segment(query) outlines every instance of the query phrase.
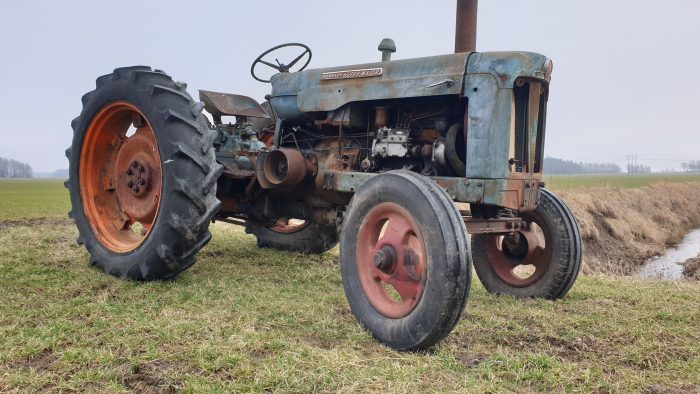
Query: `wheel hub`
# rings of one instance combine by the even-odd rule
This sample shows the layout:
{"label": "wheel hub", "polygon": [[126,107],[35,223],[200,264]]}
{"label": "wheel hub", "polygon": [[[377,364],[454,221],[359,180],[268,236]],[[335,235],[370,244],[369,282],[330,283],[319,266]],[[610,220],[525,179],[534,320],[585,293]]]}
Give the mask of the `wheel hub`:
{"label": "wheel hub", "polygon": [[160,181],[159,177],[153,175],[153,168],[158,168],[159,163],[155,161],[153,154],[156,148],[151,139],[147,137],[146,133],[138,129],[135,134],[123,142],[118,151],[114,171],[120,178],[117,182],[116,189],[118,198],[123,211],[131,218],[139,222],[152,220],[156,212],[159,203]]}
{"label": "wheel hub", "polygon": [[385,245],[374,254],[373,260],[374,266],[381,271],[387,274],[391,274],[395,268],[396,262],[396,254],[394,248],[390,245]]}
{"label": "wheel hub", "polygon": [[127,176],[128,178],[127,183],[127,187],[130,188],[133,193],[138,196],[144,193],[150,185],[150,170],[144,165],[135,160],[134,160],[126,171]]}
{"label": "wheel hub", "polygon": [[401,318],[407,316],[418,304],[422,296],[426,279],[426,251],[424,242],[418,227],[409,212],[396,203],[385,202],[374,207],[366,214],[357,237],[357,248],[356,263],[361,286],[370,304],[381,314],[390,318]]}

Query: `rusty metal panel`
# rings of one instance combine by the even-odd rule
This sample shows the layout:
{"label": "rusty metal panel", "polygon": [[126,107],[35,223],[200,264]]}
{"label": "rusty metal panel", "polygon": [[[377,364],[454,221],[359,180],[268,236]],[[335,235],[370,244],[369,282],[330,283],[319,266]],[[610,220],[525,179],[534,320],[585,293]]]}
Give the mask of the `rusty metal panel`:
{"label": "rusty metal panel", "polygon": [[[451,177],[428,177],[435,181],[437,185],[443,188],[453,200],[457,202],[474,203],[481,202],[484,198],[484,192],[485,182],[478,180],[473,181],[465,178]],[[323,174],[322,190],[333,191],[343,193],[353,193],[359,189],[366,181],[380,174],[374,173],[355,172],[345,171],[325,171]]]}
{"label": "rusty metal panel", "polygon": [[517,78],[524,77],[536,78],[549,81],[551,77],[551,61],[549,67],[547,67],[547,57],[538,53],[518,51],[511,51],[509,52],[484,52],[472,53],[469,59],[467,70],[467,74],[486,74],[494,76],[499,83],[499,87],[508,88],[512,88]]}
{"label": "rusty metal panel", "polygon": [[[462,91],[468,53],[454,54],[411,59],[389,61],[339,67],[308,70],[296,73],[280,73],[272,77],[272,94],[273,98],[295,96],[299,112],[332,111],[349,102],[440,95],[460,95]],[[370,77],[342,79],[323,79],[323,74],[330,75],[357,70],[372,70],[381,68],[381,73],[375,71]]]}
{"label": "rusty metal panel", "polygon": [[488,179],[484,180],[484,195],[483,204],[494,205],[521,211],[527,211],[535,209],[539,200],[539,184],[541,175],[537,174],[528,175],[523,173],[522,179]]}
{"label": "rusty metal panel", "polygon": [[213,115],[218,116],[224,115],[235,116],[244,116],[269,119],[270,115],[265,110],[259,103],[250,97],[239,95],[200,90],[200,98],[205,104],[205,109]]}
{"label": "rusty metal panel", "polygon": [[512,138],[511,133],[514,121],[511,89],[501,89],[493,76],[489,75],[468,75],[465,82],[465,94],[468,98],[468,106],[466,124],[467,131],[466,178],[506,178],[509,174],[509,162]]}

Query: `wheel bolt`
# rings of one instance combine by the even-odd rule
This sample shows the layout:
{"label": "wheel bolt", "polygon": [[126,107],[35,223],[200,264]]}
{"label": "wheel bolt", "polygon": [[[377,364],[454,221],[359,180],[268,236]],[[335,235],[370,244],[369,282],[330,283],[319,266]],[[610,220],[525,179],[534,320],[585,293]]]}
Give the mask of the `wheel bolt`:
{"label": "wheel bolt", "polygon": [[127,183],[127,185],[130,189],[133,185],[133,183],[130,179]]}
{"label": "wheel bolt", "polygon": [[133,189],[134,192],[138,193],[140,190],[139,186],[137,185],[138,186],[134,186]]}
{"label": "wheel bolt", "polygon": [[131,166],[136,169],[137,167],[138,169],[138,163],[136,161],[132,161]]}
{"label": "wheel bolt", "polygon": [[139,172],[143,173],[145,170],[144,166],[142,165],[140,166],[139,167]]}
{"label": "wheel bolt", "polygon": [[145,186],[145,181],[144,179],[140,179],[139,181],[139,185],[143,186],[144,184]]}
{"label": "wheel bolt", "polygon": [[130,168],[126,170],[126,174],[128,175],[132,175],[133,173],[131,169],[132,168]]}

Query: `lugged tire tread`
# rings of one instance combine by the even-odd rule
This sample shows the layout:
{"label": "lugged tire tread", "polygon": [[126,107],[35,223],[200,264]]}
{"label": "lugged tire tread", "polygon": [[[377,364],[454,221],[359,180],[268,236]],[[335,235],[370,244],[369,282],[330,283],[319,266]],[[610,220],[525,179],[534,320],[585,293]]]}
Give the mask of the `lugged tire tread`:
{"label": "lugged tire tread", "polygon": [[[176,211],[160,212],[156,224],[160,228],[159,241],[154,246],[153,256],[160,260],[148,260],[120,266],[100,260],[93,255],[92,245],[86,245],[91,255],[89,261],[91,265],[97,265],[109,274],[139,280],[167,279],[173,277],[193,264],[196,252],[211,240],[208,224],[217,213],[221,204],[216,197],[216,181],[224,168],[216,162],[209,131],[201,113],[196,114],[197,103],[166,74],[145,66],[115,68],[114,73],[99,77],[96,81],[97,89],[83,95],[83,113],[70,123],[75,133],[83,132],[90,119],[83,119],[87,106],[99,106],[105,104],[93,104],[92,99],[109,101],[110,89],[129,89],[139,95],[151,97],[152,116],[161,117],[163,126],[167,128],[167,141],[161,140],[165,134],[157,134],[158,144],[166,143],[173,147],[169,163],[173,171],[190,171],[182,174],[174,173],[170,192],[164,189],[162,198],[177,198],[164,195],[171,192],[183,197],[171,200],[171,205],[182,204]],[[79,196],[77,179],[68,179],[67,186],[73,195]],[[77,142],[74,138],[74,144],[65,152],[72,166],[77,166],[70,152]],[[185,170],[193,166],[177,163],[191,162],[200,170]],[[81,233],[77,240],[85,242],[86,237]],[[209,142],[209,147],[203,146]],[[169,268],[163,270],[164,265]]]}

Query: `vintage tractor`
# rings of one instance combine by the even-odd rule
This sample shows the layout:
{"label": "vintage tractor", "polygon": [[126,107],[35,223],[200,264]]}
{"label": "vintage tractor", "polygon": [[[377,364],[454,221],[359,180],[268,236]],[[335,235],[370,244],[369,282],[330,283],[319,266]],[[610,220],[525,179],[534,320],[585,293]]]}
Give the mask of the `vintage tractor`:
{"label": "vintage tractor", "polygon": [[[210,241],[209,223],[213,220],[241,225],[256,237],[259,246],[308,253],[324,253],[340,242],[340,267],[345,293],[354,317],[378,340],[395,349],[422,349],[437,343],[453,329],[465,307],[470,288],[472,261],[481,283],[493,293],[558,300],[569,291],[581,267],[581,240],[577,223],[565,204],[543,186],[542,173],[547,101],[552,63],[546,56],[525,52],[474,52],[476,0],[458,0],[456,54],[391,61],[394,43],[387,39],[381,41],[382,62],[306,70],[312,51],[304,44],[284,44],[262,53],[251,66],[253,78],[272,84],[263,104],[241,95],[201,91],[197,102],[186,91],[186,83],[176,82],[163,71],[141,66],[119,68],[97,79],[96,89],[82,96],[83,112],[72,122],[74,139],[66,154],[70,162],[71,215],[79,230],[78,243],[87,246],[91,264],[112,275],[139,280],[168,279],[194,264],[196,253]],[[286,64],[271,58],[271,52],[285,47],[297,47],[300,53]],[[276,73],[268,80],[259,76],[260,67],[272,67]]]}

